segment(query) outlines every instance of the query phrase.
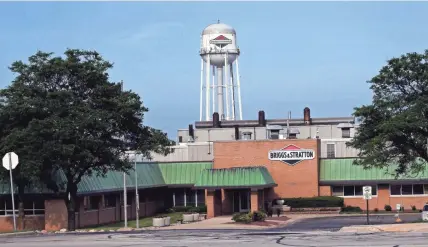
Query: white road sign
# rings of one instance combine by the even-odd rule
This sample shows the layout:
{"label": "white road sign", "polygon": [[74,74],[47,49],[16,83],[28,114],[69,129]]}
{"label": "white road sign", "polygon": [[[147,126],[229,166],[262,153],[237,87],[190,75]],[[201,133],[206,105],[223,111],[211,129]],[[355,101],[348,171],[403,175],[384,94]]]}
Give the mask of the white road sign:
{"label": "white road sign", "polygon": [[9,152],[3,157],[2,162],[3,167],[8,170],[11,168],[12,170],[15,169],[19,162],[18,156],[17,154],[13,152]]}
{"label": "white road sign", "polygon": [[363,189],[363,195],[364,199],[368,200],[372,199],[372,187],[370,186],[364,186]]}
{"label": "white road sign", "polygon": [[401,205],[400,204],[396,204],[396,210],[400,211],[401,207]]}

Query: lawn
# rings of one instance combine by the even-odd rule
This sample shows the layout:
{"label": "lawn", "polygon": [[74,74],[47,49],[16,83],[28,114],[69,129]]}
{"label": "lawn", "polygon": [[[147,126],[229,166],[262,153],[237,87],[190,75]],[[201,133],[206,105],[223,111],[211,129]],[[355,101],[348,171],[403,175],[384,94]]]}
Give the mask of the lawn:
{"label": "lawn", "polygon": [[[124,227],[124,222],[120,222],[116,223],[105,225],[89,228],[85,228],[87,229],[108,230],[116,230]],[[148,227],[152,226],[152,220],[154,216],[152,217],[139,218],[139,226],[140,228],[144,227]],[[171,224],[175,223],[180,219],[182,218],[183,213],[175,212],[174,213],[160,214],[161,215],[165,215],[171,217]],[[133,228],[137,227],[136,226],[136,220],[131,220],[133,221],[128,221],[128,227]]]}

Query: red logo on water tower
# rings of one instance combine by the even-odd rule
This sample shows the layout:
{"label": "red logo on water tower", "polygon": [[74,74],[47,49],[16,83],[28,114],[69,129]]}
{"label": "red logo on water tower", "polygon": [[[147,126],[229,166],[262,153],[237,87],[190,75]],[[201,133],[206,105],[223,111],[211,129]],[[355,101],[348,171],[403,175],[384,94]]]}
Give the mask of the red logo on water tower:
{"label": "red logo on water tower", "polygon": [[232,43],[232,40],[228,38],[223,35],[220,35],[215,38],[211,40],[210,39],[210,43],[215,45],[221,48],[222,48]]}

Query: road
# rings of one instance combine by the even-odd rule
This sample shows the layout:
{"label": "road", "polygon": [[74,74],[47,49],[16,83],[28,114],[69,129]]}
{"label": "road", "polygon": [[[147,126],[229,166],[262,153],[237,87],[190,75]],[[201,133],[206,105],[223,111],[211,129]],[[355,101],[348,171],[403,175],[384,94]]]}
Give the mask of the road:
{"label": "road", "polygon": [[[291,231],[295,232],[308,231],[316,231],[320,230],[325,231],[337,231],[346,226],[357,225],[366,225],[366,216],[337,216],[335,217],[328,217],[307,219],[299,221],[293,224],[289,225],[285,227],[276,229],[276,230],[281,231]],[[392,215],[374,215],[369,218],[371,224],[393,224],[395,221],[395,217]],[[403,223],[409,223],[417,221],[421,219],[421,214],[404,214],[399,217],[402,219]]]}
{"label": "road", "polygon": [[84,234],[76,235],[72,234],[22,237],[0,237],[0,246],[5,247],[94,247],[102,246],[107,247],[150,247],[154,246],[163,247],[198,247],[202,246],[215,247],[257,247],[264,246],[317,247],[331,247],[340,246],[344,247],[359,246],[368,246],[391,247],[398,246],[402,247],[413,246],[427,246],[427,242],[428,234],[416,233],[385,233],[363,234],[346,234],[335,232],[291,233],[256,233],[252,232],[232,231],[223,232],[217,231],[195,231],[182,230],[178,231],[166,231],[126,234]]}

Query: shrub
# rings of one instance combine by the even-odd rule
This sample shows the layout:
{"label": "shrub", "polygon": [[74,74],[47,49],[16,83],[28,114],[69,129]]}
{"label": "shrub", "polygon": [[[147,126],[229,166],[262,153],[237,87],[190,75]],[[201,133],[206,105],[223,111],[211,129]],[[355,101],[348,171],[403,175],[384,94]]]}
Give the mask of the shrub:
{"label": "shrub", "polygon": [[385,205],[384,208],[385,211],[392,211],[392,207],[389,205]]}
{"label": "shrub", "polygon": [[375,207],[374,212],[378,212],[379,210],[380,209],[376,208]]}
{"label": "shrub", "polygon": [[235,213],[232,218],[232,220],[236,222],[245,223],[247,224],[252,222],[253,220],[253,214],[251,213]]}
{"label": "shrub", "polygon": [[351,206],[347,206],[342,208],[342,212],[362,212],[362,209],[361,208],[357,206],[358,207]]}
{"label": "shrub", "polygon": [[284,204],[289,206],[293,208],[305,208],[324,207],[342,207],[344,206],[344,202],[343,198],[339,197],[331,196],[319,196],[321,197],[301,198],[283,198],[284,202]]}
{"label": "shrub", "polygon": [[256,211],[254,212],[253,213],[253,221],[265,221],[266,217],[267,219],[267,214],[265,212],[261,211]]}
{"label": "shrub", "polygon": [[207,208],[206,205],[202,205],[202,206],[195,207],[191,206],[178,206],[171,208],[166,211],[170,212],[188,212],[201,213],[205,213],[207,212]]}
{"label": "shrub", "polygon": [[416,211],[417,209],[415,205],[413,205],[411,206],[412,210],[412,211]]}

